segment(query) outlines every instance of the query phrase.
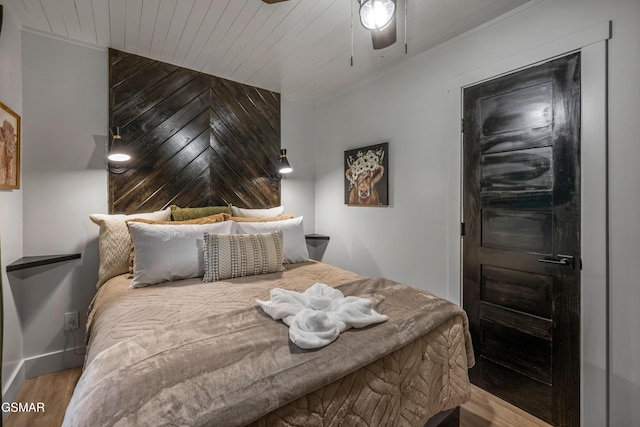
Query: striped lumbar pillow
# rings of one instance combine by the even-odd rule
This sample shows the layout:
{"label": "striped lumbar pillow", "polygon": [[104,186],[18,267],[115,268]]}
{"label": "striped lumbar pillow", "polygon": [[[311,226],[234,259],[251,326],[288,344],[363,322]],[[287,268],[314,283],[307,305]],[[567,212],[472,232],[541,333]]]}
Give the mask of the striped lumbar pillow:
{"label": "striped lumbar pillow", "polygon": [[285,271],[283,266],[284,256],[282,230],[269,233],[251,234],[236,234],[220,235],[205,233],[203,250],[205,267],[204,282],[210,282],[239,277],[280,272]]}

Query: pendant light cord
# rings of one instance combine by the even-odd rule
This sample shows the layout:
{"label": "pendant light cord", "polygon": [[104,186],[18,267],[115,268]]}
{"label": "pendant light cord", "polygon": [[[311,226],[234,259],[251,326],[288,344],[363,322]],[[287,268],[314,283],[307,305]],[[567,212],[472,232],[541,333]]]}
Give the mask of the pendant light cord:
{"label": "pendant light cord", "polygon": [[354,14],[353,9],[353,0],[351,0],[350,4],[351,8],[351,23],[350,21],[351,27],[351,51],[350,64],[352,68],[354,65],[354,38],[353,17]]}
{"label": "pendant light cord", "polygon": [[407,37],[407,4],[409,0],[404,0],[404,42],[405,54],[409,53],[408,52]]}

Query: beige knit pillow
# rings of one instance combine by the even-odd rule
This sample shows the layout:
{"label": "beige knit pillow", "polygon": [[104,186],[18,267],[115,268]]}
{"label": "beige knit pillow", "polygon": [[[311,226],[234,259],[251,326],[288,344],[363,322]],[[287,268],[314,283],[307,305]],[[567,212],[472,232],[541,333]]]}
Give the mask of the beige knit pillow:
{"label": "beige knit pillow", "polygon": [[90,219],[100,227],[99,236],[99,252],[100,258],[98,287],[111,278],[129,271],[129,263],[131,240],[126,221],[136,218],[164,221],[170,220],[170,209],[160,211],[127,215],[118,214],[114,215],[100,214],[96,214],[90,215]]}
{"label": "beige knit pillow", "polygon": [[239,277],[280,272],[285,271],[283,266],[284,256],[282,230],[269,233],[253,234],[236,234],[220,235],[205,233],[203,246],[205,270],[204,282],[210,282]]}

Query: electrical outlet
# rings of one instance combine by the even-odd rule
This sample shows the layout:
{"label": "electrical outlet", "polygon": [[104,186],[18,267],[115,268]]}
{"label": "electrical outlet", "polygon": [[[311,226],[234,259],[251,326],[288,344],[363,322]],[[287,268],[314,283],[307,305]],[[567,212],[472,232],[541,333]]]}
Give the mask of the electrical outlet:
{"label": "electrical outlet", "polygon": [[64,331],[74,330],[79,328],[79,313],[77,311],[73,312],[65,313],[64,318]]}

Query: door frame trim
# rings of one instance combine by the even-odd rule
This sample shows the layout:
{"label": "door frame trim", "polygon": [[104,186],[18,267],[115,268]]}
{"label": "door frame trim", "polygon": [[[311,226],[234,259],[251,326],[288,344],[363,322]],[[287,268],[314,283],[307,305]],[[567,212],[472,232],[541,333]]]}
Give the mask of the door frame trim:
{"label": "door frame trim", "polygon": [[462,145],[463,141],[460,125],[464,88],[577,51],[581,51],[582,120],[581,143],[581,224],[581,248],[584,267],[581,274],[581,425],[587,420],[594,425],[609,425],[609,371],[609,349],[608,210],[608,180],[607,73],[607,42],[611,37],[611,22],[607,21],[496,62],[490,65],[453,78],[448,81],[449,117],[450,123],[447,127],[447,140],[459,142],[450,144],[448,152],[449,178],[448,227],[448,264],[447,268],[448,299],[462,305],[462,241],[459,230],[462,219]]}

